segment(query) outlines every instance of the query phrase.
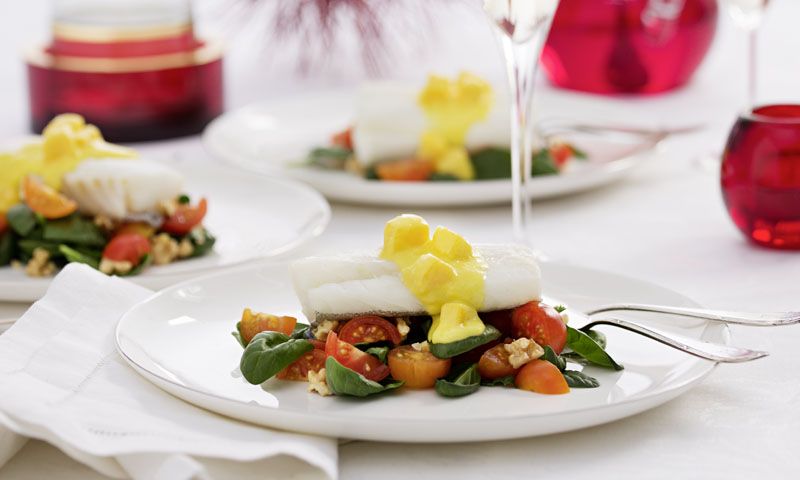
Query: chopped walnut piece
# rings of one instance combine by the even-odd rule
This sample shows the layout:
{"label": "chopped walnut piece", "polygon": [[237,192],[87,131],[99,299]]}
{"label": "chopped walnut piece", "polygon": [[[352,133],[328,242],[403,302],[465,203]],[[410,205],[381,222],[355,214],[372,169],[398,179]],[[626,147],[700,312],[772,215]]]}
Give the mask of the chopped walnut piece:
{"label": "chopped walnut piece", "polygon": [[540,357],[544,354],[543,348],[533,341],[527,338],[520,338],[511,343],[504,344],[504,348],[509,355],[508,360],[512,367],[516,369]]}
{"label": "chopped walnut piece", "polygon": [[326,369],[323,368],[317,372],[313,371],[308,371],[307,377],[309,382],[308,391],[313,393],[317,393],[322,396],[328,396],[333,395],[333,393],[328,386],[326,380]]}
{"label": "chopped walnut piece", "polygon": [[411,344],[411,346],[415,351],[424,352],[429,352],[430,350],[429,342],[425,341],[424,342],[420,342]]}
{"label": "chopped walnut piece", "polygon": [[326,340],[329,333],[337,328],[339,323],[338,321],[326,320],[319,325],[314,329],[314,337],[318,340]]}
{"label": "chopped walnut piece", "polygon": [[183,238],[178,246],[178,258],[186,258],[191,256],[194,252],[194,246],[188,238]]}
{"label": "chopped walnut piece", "polygon": [[103,214],[99,214],[94,216],[93,223],[102,230],[106,232],[111,232],[117,227],[117,223],[111,218]]}
{"label": "chopped walnut piece", "polygon": [[37,247],[34,250],[31,258],[25,266],[25,272],[28,276],[35,277],[48,277],[53,275],[56,271],[57,267],[50,259],[50,255],[48,251],[42,248]]}
{"label": "chopped walnut piece", "polygon": [[108,275],[112,275],[116,274],[120,275],[124,275],[130,272],[133,268],[133,264],[128,261],[116,261],[105,258],[103,258],[100,263],[99,268],[100,271]]}
{"label": "chopped walnut piece", "polygon": [[402,339],[405,339],[410,331],[410,326],[409,326],[407,317],[401,317],[396,319],[396,324],[398,331],[400,334]]}
{"label": "chopped walnut piece", "polygon": [[162,233],[154,237],[152,241],[152,260],[155,265],[164,265],[172,262],[179,257],[180,249],[179,243],[168,234]]}

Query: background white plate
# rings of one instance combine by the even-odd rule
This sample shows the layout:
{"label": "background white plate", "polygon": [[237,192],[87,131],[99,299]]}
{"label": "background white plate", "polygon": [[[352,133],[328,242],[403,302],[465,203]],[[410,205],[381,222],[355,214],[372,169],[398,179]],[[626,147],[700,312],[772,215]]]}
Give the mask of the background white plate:
{"label": "background white plate", "polygon": [[[569,395],[547,396],[512,389],[484,388],[470,396],[453,400],[439,397],[432,391],[401,391],[365,400],[307,394],[306,383],[271,380],[260,386],[249,385],[239,376],[238,365],[242,350],[230,334],[245,305],[261,311],[299,315],[299,305],[289,284],[285,264],[275,264],[196,279],[164,290],[130,310],[118,324],[117,343],[121,355],[145,378],[176,396],[204,408],[242,420],[276,428],[337,437],[383,441],[420,442],[466,442],[543,435],[601,424],[641,412],[670,400],[697,383],[712,370],[715,364],[691,357],[625,331],[606,327],[610,353],[627,368],[621,373],[590,367],[586,371],[600,380],[600,389],[574,389]],[[695,303],[679,294],[642,281],[573,266],[545,263],[542,269],[547,296],[577,309],[614,301],[635,301],[689,306]],[[711,341],[726,342],[728,335],[724,326],[703,321],[659,317],[654,320],[660,328]],[[573,324],[579,318],[573,313]]]}
{"label": "background white plate", "polygon": [[[230,164],[252,171],[275,176],[286,176],[305,182],[332,200],[373,205],[414,206],[459,206],[503,203],[511,200],[511,189],[509,180],[494,180],[470,182],[385,182],[369,181],[347,172],[323,170],[299,166],[312,148],[326,145],[332,134],[348,127],[353,117],[354,102],[352,94],[328,93],[248,106],[224,114],[209,125],[203,135],[205,145],[214,156]],[[563,174],[533,177],[530,186],[531,198],[538,199],[561,196],[605,185],[621,178],[642,162],[655,145],[624,135],[609,136],[572,133],[563,137],[589,153],[589,161],[574,161]]]}
{"label": "background white plate", "polygon": [[[148,267],[142,274],[128,278],[136,283],[155,290],[209,271],[220,269],[256,259],[278,255],[296,248],[324,231],[330,219],[330,206],[321,195],[304,185],[295,182],[250,175],[227,168],[185,160],[170,163],[183,172],[187,191],[194,200],[206,196],[210,205],[204,225],[217,239],[213,252],[203,257],[179,261],[168,265]],[[30,278],[22,271],[9,267],[0,267],[0,301],[35,301],[44,294],[50,282],[50,278]]]}

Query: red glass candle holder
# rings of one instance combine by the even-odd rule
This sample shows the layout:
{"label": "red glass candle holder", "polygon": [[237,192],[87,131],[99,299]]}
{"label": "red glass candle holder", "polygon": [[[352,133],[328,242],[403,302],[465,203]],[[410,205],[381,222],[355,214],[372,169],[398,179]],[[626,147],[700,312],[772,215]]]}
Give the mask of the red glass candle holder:
{"label": "red glass candle holder", "polygon": [[125,27],[55,24],[53,40],[49,46],[33,50],[27,57],[31,119],[31,128],[39,133],[55,115],[67,112],[80,113],[89,122],[98,126],[109,141],[128,142],[164,139],[199,133],[213,119],[223,112],[223,87],[222,50],[219,44],[195,38],[191,24],[185,24]]}
{"label": "red glass candle holder", "polygon": [[721,182],[723,197],[731,218],[736,225],[752,242],[764,246],[785,249],[800,249],[800,105],[770,105],[757,108],[739,118],[730,134],[724,154],[721,172]]}
{"label": "red glass candle holder", "polygon": [[599,94],[647,94],[667,91],[685,84],[701,63],[711,45],[717,27],[718,7],[716,0],[561,0],[542,56],[543,69],[551,82],[560,87]]}

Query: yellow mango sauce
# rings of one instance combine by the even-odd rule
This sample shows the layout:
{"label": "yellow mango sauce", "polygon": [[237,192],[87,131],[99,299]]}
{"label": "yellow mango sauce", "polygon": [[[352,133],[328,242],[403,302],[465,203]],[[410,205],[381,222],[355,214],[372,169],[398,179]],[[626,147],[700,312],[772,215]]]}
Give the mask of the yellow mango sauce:
{"label": "yellow mango sauce", "polygon": [[490,84],[475,76],[468,73],[461,73],[458,77],[452,80],[443,77],[432,75],[418,97],[418,103],[425,114],[430,126],[421,136],[417,156],[432,162],[437,173],[452,175],[461,180],[472,180],[476,176],[465,145],[465,139],[469,130],[475,123],[485,120],[493,105],[494,97]]}
{"label": "yellow mango sauce", "polygon": [[484,285],[486,264],[473,250],[472,246],[461,236],[443,227],[438,227],[431,238],[429,225],[421,217],[414,215],[401,215],[387,222],[384,232],[384,244],[380,256],[396,264],[400,268],[403,283],[415,296],[434,319],[427,339],[433,343],[450,343],[483,333],[485,327],[477,313],[484,301]]}
{"label": "yellow mango sauce", "polygon": [[54,118],[44,130],[39,141],[23,146],[15,152],[0,154],[0,215],[14,205],[20,202],[20,181],[28,175],[37,175],[48,185],[59,190],[63,175],[74,170],[83,161],[90,158],[132,158],[137,156],[134,150],[105,142],[98,128],[85,122],[82,116],[75,114],[63,114]]}

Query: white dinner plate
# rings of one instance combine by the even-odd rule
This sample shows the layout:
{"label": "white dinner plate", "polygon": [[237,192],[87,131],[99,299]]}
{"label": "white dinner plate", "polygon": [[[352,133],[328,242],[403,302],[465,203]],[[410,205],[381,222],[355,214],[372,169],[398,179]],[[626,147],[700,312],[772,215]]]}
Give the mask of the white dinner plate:
{"label": "white dinner plate", "polygon": [[[363,204],[419,207],[424,206],[461,206],[504,203],[511,200],[510,180],[492,180],[469,182],[383,182],[367,180],[347,172],[326,170],[302,166],[303,160],[312,148],[326,145],[331,135],[348,127],[353,118],[354,102],[352,94],[330,93],[252,105],[223,114],[209,125],[203,135],[205,145],[214,156],[229,164],[248,170],[269,175],[290,177],[307,183],[331,200]],[[562,196],[606,185],[624,177],[643,161],[656,145],[635,137],[623,135],[601,135],[575,132],[562,136],[588,153],[588,161],[573,161],[564,173],[531,178],[530,189],[531,198],[538,199]]]}
{"label": "white dinner plate", "polygon": [[[574,389],[568,395],[550,396],[512,389],[483,387],[475,394],[460,398],[442,398],[432,391],[398,391],[365,399],[322,397],[306,392],[306,382],[289,382],[272,379],[257,387],[242,380],[238,367],[242,349],[231,335],[244,307],[282,314],[299,315],[299,305],[290,286],[285,264],[273,264],[208,276],[165,289],[131,309],[119,322],[116,339],[119,352],[138,373],[168,392],[184,400],[220,414],[269,427],[334,437],[382,441],[417,442],[457,442],[494,440],[551,434],[607,423],[655,407],[683,393],[712,371],[714,364],[681,353],[628,332],[605,327],[610,354],[626,368],[620,372],[590,367],[585,370],[601,382],[599,389]],[[682,295],[652,284],[598,271],[563,264],[547,263],[542,266],[546,297],[572,308],[571,323],[579,324],[578,310],[609,302],[639,302],[691,306],[697,305]],[[728,342],[727,327],[698,320],[657,317],[654,321],[659,328],[710,341]]]}
{"label": "white dinner plate", "polygon": [[[279,255],[294,249],[323,232],[330,219],[330,206],[322,196],[308,187],[297,182],[250,175],[234,169],[187,160],[170,162],[184,174],[187,193],[194,199],[206,196],[209,206],[204,225],[217,239],[213,251],[202,257],[183,260],[163,266],[150,266],[137,276],[128,277],[131,281],[151,289],[159,289],[211,271],[227,268],[247,261]],[[8,266],[0,268],[0,301],[35,301],[43,295],[50,283],[50,278],[30,278],[22,271]]]}

